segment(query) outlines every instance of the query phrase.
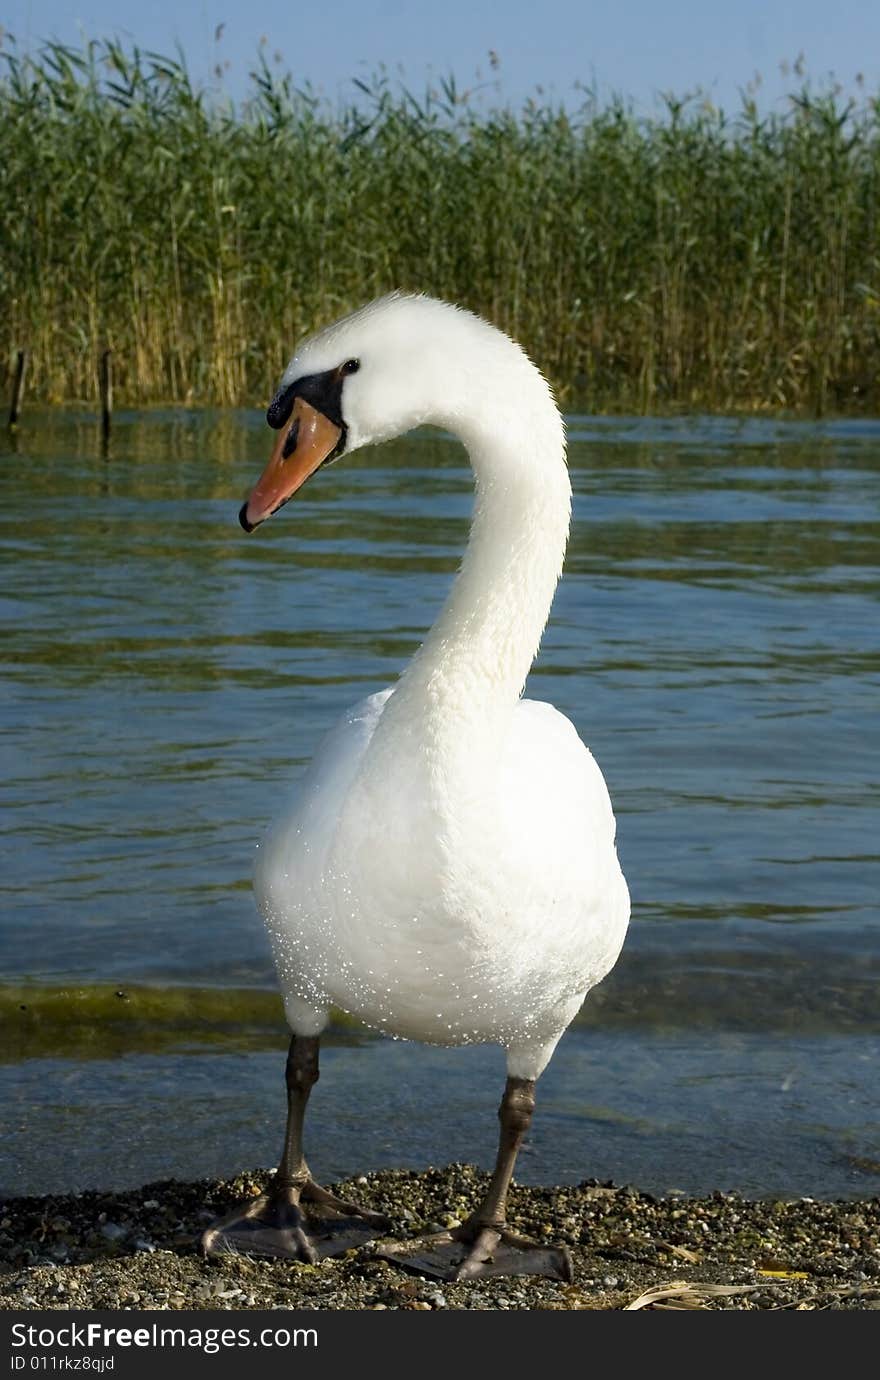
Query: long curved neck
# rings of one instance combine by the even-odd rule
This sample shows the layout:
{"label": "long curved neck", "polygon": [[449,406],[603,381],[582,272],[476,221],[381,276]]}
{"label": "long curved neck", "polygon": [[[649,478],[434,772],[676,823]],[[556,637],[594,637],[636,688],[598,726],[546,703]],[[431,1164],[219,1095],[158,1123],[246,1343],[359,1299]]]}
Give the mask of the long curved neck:
{"label": "long curved neck", "polygon": [[467,551],[447,601],[419,651],[404,672],[383,715],[384,732],[414,734],[438,769],[452,769],[455,761],[467,773],[469,763],[491,751],[520,696],[544,629],[561,569],[569,530],[571,494],[560,418],[541,379],[541,390],[530,409],[518,397],[518,406],[495,411],[496,426],[484,419],[474,426],[458,422],[456,429],[467,446],[476,479],[475,507]]}
{"label": "long curved neck", "polygon": [[397,693],[404,697],[429,693],[433,702],[461,708],[499,709],[518,700],[542,636],[561,569],[569,527],[570,489],[564,465],[554,484],[539,483],[525,473],[502,480],[475,462],[476,494],[470,537],[462,565],[446,603],[418,653],[403,674]]}

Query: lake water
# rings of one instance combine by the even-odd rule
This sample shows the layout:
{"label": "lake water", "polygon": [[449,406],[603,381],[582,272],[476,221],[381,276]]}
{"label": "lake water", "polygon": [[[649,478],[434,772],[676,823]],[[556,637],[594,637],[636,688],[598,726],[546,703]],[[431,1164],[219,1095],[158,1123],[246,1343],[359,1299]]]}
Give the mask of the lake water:
{"label": "lake water", "polygon": [[[272,437],[258,412],[118,414],[109,456],[101,456],[93,417],[33,412],[2,458],[3,621],[0,1049],[4,1120],[0,1188],[31,1193],[224,1172],[276,1161],[282,1127],[285,1034],[266,941],[248,890],[253,851],[286,781],[302,770],[321,734],[350,701],[394,681],[446,595],[467,536],[472,487],[463,452],[449,437],[420,435],[332,467],[256,536],[243,535],[236,510],[261,469]],[[880,1189],[880,872],[877,709],[880,674],[880,421],[598,419],[569,417],[575,519],[565,574],[528,692],[569,714],[604,770],[618,817],[619,850],[634,902],[631,932],[617,969],[591,997],[539,1084],[535,1126],[518,1168],[524,1182],[578,1181],[590,1175],[660,1189],[856,1197]],[[327,1043],[307,1130],[312,1168],[325,1179],[388,1165],[492,1161],[504,1065],[498,1049],[434,1050],[339,1028]]]}

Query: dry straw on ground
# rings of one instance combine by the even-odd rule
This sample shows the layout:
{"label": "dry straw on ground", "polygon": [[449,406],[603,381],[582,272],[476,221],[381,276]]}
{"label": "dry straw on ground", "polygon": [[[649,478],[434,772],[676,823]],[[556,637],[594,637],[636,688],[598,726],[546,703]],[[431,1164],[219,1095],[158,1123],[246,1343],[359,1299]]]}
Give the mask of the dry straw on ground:
{"label": "dry straw on ground", "polygon": [[[265,1182],[265,1176],[244,1175],[234,1182],[162,1183],[127,1192],[10,1200],[0,1210],[0,1307],[16,1309],[118,1308],[159,1309],[431,1310],[442,1309],[519,1310],[847,1310],[880,1308],[880,1198],[837,1202],[767,1200],[757,1203],[719,1192],[701,1200],[678,1195],[663,1198],[595,1182],[549,1189],[513,1187],[510,1219],[518,1230],[542,1240],[562,1240],[571,1248],[576,1273],[573,1284],[523,1277],[447,1285],[406,1275],[363,1250],[313,1266],[230,1257],[212,1264],[199,1257],[194,1243],[205,1224]],[[398,1238],[439,1229],[464,1216],[477,1201],[485,1176],[463,1164],[439,1170],[377,1172],[345,1185],[343,1190],[389,1215]]]}

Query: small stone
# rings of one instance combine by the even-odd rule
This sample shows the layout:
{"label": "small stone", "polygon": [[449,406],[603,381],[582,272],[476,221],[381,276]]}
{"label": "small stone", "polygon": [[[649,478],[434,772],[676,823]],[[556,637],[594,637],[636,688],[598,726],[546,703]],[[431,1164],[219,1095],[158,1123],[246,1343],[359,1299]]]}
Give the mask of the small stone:
{"label": "small stone", "polygon": [[118,1241],[123,1239],[128,1233],[128,1229],[120,1224],[110,1221],[104,1221],[101,1226],[101,1233],[108,1241]]}

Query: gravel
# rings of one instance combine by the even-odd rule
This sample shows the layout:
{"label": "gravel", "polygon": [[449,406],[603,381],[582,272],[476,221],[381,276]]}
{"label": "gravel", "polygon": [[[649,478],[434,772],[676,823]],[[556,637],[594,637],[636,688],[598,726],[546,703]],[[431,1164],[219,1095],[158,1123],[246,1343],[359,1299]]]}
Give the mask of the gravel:
{"label": "gravel", "polygon": [[[831,1202],[810,1199],[753,1201],[718,1192],[703,1198],[653,1196],[634,1189],[588,1180],[578,1186],[547,1188],[512,1187],[509,1204],[510,1226],[541,1241],[567,1243],[575,1265],[574,1284],[518,1276],[454,1284],[409,1275],[371,1255],[370,1246],[312,1265],[232,1257],[209,1263],[200,1256],[195,1243],[206,1224],[264,1186],[270,1176],[262,1170],[228,1181],[158,1182],[138,1190],[10,1199],[0,1205],[0,1309],[247,1310],[623,1309],[651,1290],[670,1289],[649,1307],[731,1309],[880,1309],[880,1198]],[[487,1177],[470,1165],[453,1164],[439,1170],[377,1172],[339,1186],[341,1193],[385,1213],[392,1220],[392,1235],[405,1239],[464,1218],[478,1199]]]}

